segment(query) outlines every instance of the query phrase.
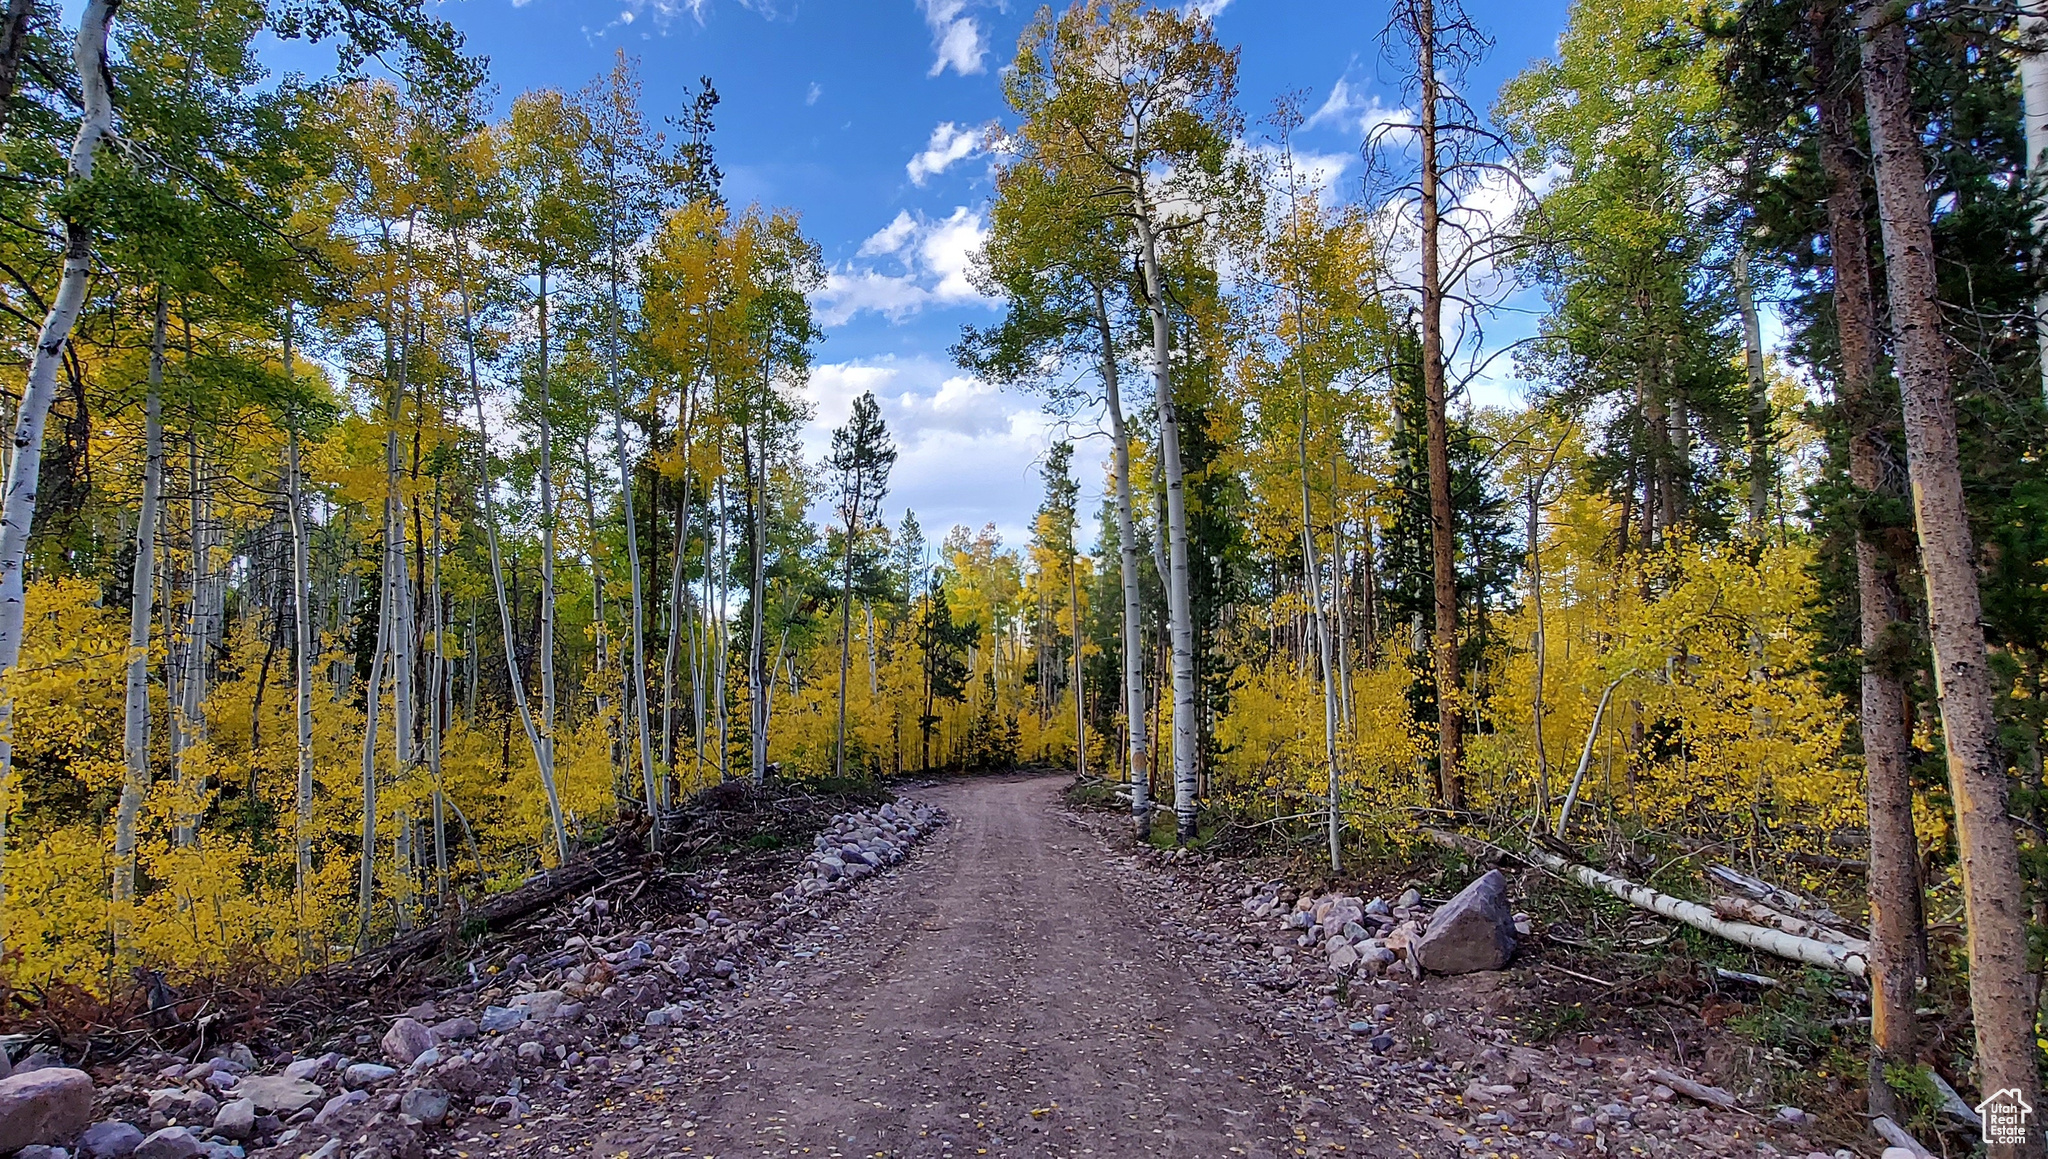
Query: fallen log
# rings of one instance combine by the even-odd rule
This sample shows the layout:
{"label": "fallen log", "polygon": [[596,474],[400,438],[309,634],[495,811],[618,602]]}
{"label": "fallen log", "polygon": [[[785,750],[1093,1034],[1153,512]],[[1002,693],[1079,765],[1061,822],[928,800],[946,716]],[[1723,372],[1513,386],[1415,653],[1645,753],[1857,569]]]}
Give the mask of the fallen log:
{"label": "fallen log", "polygon": [[1481,849],[1503,858],[1524,858],[1599,892],[1605,892],[1635,906],[1758,951],[1860,978],[1867,976],[1866,955],[1840,945],[1795,935],[1778,929],[1723,919],[1707,906],[1677,898],[1571,861],[1541,848],[1532,848],[1520,856],[1470,836],[1425,828],[1424,833],[1437,843],[1468,852]]}
{"label": "fallen log", "polygon": [[1911,1153],[1915,1159],[1937,1159],[1934,1155],[1911,1135],[1888,1117],[1878,1116],[1871,1121],[1872,1130],[1893,1147],[1901,1148]]}
{"label": "fallen log", "polygon": [[1767,927],[1720,918],[1709,907],[1668,895],[1583,865],[1574,864],[1547,851],[1531,849],[1529,856],[1540,864],[1587,887],[1751,949],[1861,978],[1867,975],[1866,955],[1841,946]]}
{"label": "fallen log", "polygon": [[1704,872],[1711,880],[1776,910],[1803,918],[1821,926],[1840,928],[1850,925],[1830,908],[1783,887],[1766,882],[1724,864],[1715,864],[1707,867]]}
{"label": "fallen log", "polygon": [[1717,916],[1756,925],[1772,927],[1788,933],[1838,945],[1854,952],[1867,955],[1869,943],[1865,940],[1807,919],[1779,912],[1762,903],[1745,898],[1722,896],[1713,899],[1712,907]]}
{"label": "fallen log", "polygon": [[1670,1071],[1661,1069],[1652,1069],[1646,1072],[1649,1078],[1699,1102],[1722,1109],[1735,1109],[1739,1106],[1736,1097],[1725,1089],[1700,1083]]}

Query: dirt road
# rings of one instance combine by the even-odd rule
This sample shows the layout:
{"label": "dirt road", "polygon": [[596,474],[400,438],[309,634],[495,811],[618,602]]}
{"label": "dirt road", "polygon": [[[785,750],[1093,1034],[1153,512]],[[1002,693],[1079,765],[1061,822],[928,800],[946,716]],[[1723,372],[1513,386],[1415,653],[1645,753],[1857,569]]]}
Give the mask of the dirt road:
{"label": "dirt road", "polygon": [[804,939],[795,956],[753,980],[740,1012],[707,1041],[649,1066],[578,1130],[550,1132],[554,1141],[603,1159],[657,1155],[965,1156],[1014,1154],[1191,1156],[1416,1153],[1392,1141],[1393,1130],[1330,1121],[1278,1038],[1205,978],[1183,942],[1163,935],[1156,901],[1132,895],[1108,868],[1098,838],[1059,816],[1060,777],[976,779],[918,792],[949,810],[952,824],[892,879],[864,886],[862,903]]}

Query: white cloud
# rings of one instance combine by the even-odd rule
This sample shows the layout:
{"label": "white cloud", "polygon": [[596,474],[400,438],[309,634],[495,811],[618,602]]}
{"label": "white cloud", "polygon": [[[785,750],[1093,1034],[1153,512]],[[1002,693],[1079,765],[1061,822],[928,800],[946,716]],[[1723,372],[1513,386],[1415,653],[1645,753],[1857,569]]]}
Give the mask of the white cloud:
{"label": "white cloud", "polygon": [[1212,21],[1231,5],[1232,0],[1189,0],[1184,10],[1189,15],[1199,15]]}
{"label": "white cloud", "polygon": [[932,77],[940,76],[948,67],[963,76],[982,73],[986,45],[982,32],[975,18],[964,14],[967,0],[917,0],[932,35],[935,59],[928,73]]}
{"label": "white cloud", "polygon": [[814,81],[808,85],[804,103],[808,106],[815,105],[822,95],[823,90],[821,85]]}
{"label": "white cloud", "polygon": [[986,302],[968,278],[972,260],[986,238],[986,226],[981,214],[962,205],[940,220],[901,210],[889,224],[868,237],[858,249],[856,258],[881,259],[897,268],[892,273],[871,265],[844,264],[828,272],[827,284],[812,297],[820,322],[827,327],[841,325],[863,311],[873,311],[897,323],[930,306]]}
{"label": "white cloud", "polygon": [[[1061,434],[1028,396],[1006,393],[935,358],[883,358],[816,365],[809,378],[816,409],[802,436],[808,455],[817,459],[829,449],[832,429],[846,421],[853,400],[864,392],[873,391],[899,452],[885,504],[893,527],[905,507],[915,510],[927,536],[936,543],[955,524],[977,528],[994,521],[1008,543],[1026,542],[1041,488],[1037,471],[1047,447]],[[1090,492],[1100,478],[1101,442],[1082,442],[1077,448],[1076,474]],[[813,517],[829,520],[832,516],[821,509]]]}
{"label": "white cloud", "polygon": [[1403,143],[1413,130],[1395,127],[1412,123],[1416,117],[1412,110],[1384,105],[1377,94],[1367,94],[1340,78],[1333,86],[1326,100],[1304,123],[1304,128],[1312,129],[1327,125],[1341,129],[1348,129],[1378,145],[1397,145]]}
{"label": "white cloud", "polygon": [[973,155],[978,151],[980,138],[975,130],[945,120],[935,127],[924,151],[914,156],[907,164],[906,171],[913,184],[922,187],[930,177],[942,173],[956,163]]}

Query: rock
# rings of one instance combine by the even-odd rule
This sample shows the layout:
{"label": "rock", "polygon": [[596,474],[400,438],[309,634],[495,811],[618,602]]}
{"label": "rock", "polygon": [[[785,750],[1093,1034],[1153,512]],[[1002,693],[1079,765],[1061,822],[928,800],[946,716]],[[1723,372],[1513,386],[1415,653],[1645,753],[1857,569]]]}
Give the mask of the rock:
{"label": "rock", "polygon": [[1390,1034],[1382,1033],[1375,1036],[1368,1041],[1368,1047],[1376,1054],[1384,1054],[1394,1046],[1396,1041]]}
{"label": "rock", "polygon": [[68,1153],[61,1147],[37,1144],[22,1148],[14,1154],[13,1159],[69,1159]]}
{"label": "rock", "polygon": [[394,1068],[380,1064],[364,1062],[350,1065],[344,1073],[344,1085],[352,1089],[368,1087],[388,1080],[396,1076],[398,1072]]}
{"label": "rock", "polygon": [[233,1140],[246,1140],[254,1134],[257,1110],[253,1100],[242,1098],[228,1103],[221,1108],[213,1122],[214,1133]]}
{"label": "rock", "polygon": [[82,1159],[126,1159],[144,1139],[144,1133],[136,1127],[124,1121],[110,1120],[94,1124],[86,1128],[77,1141],[77,1150]]}
{"label": "rock", "polygon": [[480,1021],[481,1031],[488,1033],[501,1033],[514,1029],[525,1022],[527,1015],[524,1010],[498,1006],[490,1006],[485,1009]]}
{"label": "rock", "polygon": [[276,1112],[287,1115],[310,1106],[325,1097],[326,1091],[318,1084],[303,1077],[277,1076],[252,1076],[242,1081],[236,1091],[240,1097],[253,1103],[258,1110]]}
{"label": "rock", "polygon": [[203,1150],[198,1140],[183,1127],[174,1126],[161,1129],[145,1137],[132,1153],[132,1159],[197,1159]]}
{"label": "rock", "polygon": [[1567,1127],[1572,1133],[1582,1135],[1593,1135],[1597,1129],[1597,1124],[1592,1117],[1582,1114],[1571,1117]]}
{"label": "rock", "polygon": [[1360,960],[1358,953],[1352,945],[1343,941],[1337,941],[1328,949],[1327,960],[1329,968],[1334,971],[1346,971],[1357,965]]}
{"label": "rock", "polygon": [[1420,904],[1421,896],[1417,890],[1410,888],[1401,893],[1393,904],[1394,909],[1411,909]]}
{"label": "rock", "polygon": [[545,990],[527,994],[517,995],[508,1001],[507,1006],[511,1009],[522,1012],[528,1018],[547,1020],[555,1017],[569,999],[562,990]]}
{"label": "rock", "polygon": [[431,1028],[439,1042],[457,1042],[475,1038],[480,1032],[479,1024],[475,1020],[465,1017],[455,1017],[433,1024]]}
{"label": "rock", "polygon": [[1425,933],[1412,944],[1412,955],[1418,967],[1442,974],[1460,974],[1500,969],[1507,964],[1515,949],[1512,915],[1506,900],[1507,879],[1499,870],[1492,870],[1468,885],[1434,914]]}
{"label": "rock", "polygon": [[537,1064],[542,1061],[544,1050],[543,1044],[538,1041],[528,1041],[520,1044],[517,1049],[517,1055],[522,1062]]}
{"label": "rock", "polygon": [[401,1096],[399,1109],[401,1113],[430,1126],[438,1125],[446,1119],[453,1100],[449,1092],[433,1087],[419,1087],[408,1090]]}
{"label": "rock", "polygon": [[170,1120],[185,1124],[209,1122],[219,1106],[218,1100],[206,1093],[175,1087],[150,1091],[148,1097],[148,1108],[152,1113],[161,1114]]}
{"label": "rock", "polygon": [[326,1068],[326,1060],[319,1058],[296,1059],[286,1066],[282,1073],[285,1078],[296,1080],[309,1080]]}
{"label": "rock", "polygon": [[11,1057],[7,1052],[4,1047],[0,1047],[0,1080],[10,1077],[13,1072],[13,1063]]}
{"label": "rock", "polygon": [[1884,1150],[1880,1159],[1916,1159],[1914,1153],[1906,1148],[1896,1147],[1891,1147]]}
{"label": "rock", "polygon": [[60,1056],[48,1051],[37,1050],[12,1064],[12,1074],[21,1074],[47,1068],[64,1068],[65,1064]]}
{"label": "rock", "polygon": [[0,1152],[8,1152],[32,1145],[70,1142],[90,1121],[96,1091],[90,1077],[82,1071],[60,1066],[19,1073],[0,1080]]}
{"label": "rock", "polygon": [[382,1039],[381,1046],[386,1057],[395,1063],[408,1066],[422,1053],[436,1045],[436,1040],[433,1030],[424,1023],[413,1017],[401,1017],[394,1022]]}
{"label": "rock", "polygon": [[326,1126],[351,1109],[369,1102],[368,1092],[360,1090],[352,1090],[328,1099],[321,1109],[312,1120],[316,1126]]}
{"label": "rock", "polygon": [[408,1069],[414,1071],[425,1071],[440,1063],[444,1057],[442,1050],[437,1046],[423,1051],[413,1060],[411,1065]]}

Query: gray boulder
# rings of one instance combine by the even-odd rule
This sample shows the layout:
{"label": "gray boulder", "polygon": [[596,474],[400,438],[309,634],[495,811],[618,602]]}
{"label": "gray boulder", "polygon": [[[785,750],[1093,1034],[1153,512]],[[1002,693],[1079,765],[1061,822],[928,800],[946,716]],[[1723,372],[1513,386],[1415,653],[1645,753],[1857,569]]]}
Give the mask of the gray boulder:
{"label": "gray boulder", "polygon": [[401,1097],[399,1108],[400,1112],[428,1125],[437,1125],[446,1119],[451,1106],[452,1098],[449,1092],[433,1087],[418,1087],[406,1091]]}
{"label": "gray boulder", "polygon": [[397,1072],[394,1068],[376,1063],[361,1062],[350,1065],[344,1073],[344,1085],[351,1089],[369,1087],[388,1080],[396,1076]]}
{"label": "gray boulder", "polygon": [[183,1127],[171,1126],[154,1132],[143,1139],[132,1154],[131,1159],[194,1159],[202,1153],[200,1141]]}
{"label": "gray boulder", "polygon": [[23,1148],[16,1152],[12,1159],[69,1159],[68,1154],[64,1148],[54,1146],[38,1144]]}
{"label": "gray boulder", "polygon": [[455,1017],[433,1024],[432,1029],[438,1041],[447,1042],[463,1041],[477,1037],[481,1029],[475,1020],[465,1017]]}
{"label": "gray boulder", "polygon": [[216,1134],[226,1138],[239,1141],[248,1139],[254,1134],[257,1115],[255,1104],[251,1100],[244,1098],[232,1101],[224,1105],[217,1114],[213,1122],[213,1129]]}
{"label": "gray boulder", "polygon": [[258,1110],[290,1114],[311,1105],[327,1096],[324,1087],[307,1079],[281,1076],[251,1076],[238,1084],[237,1093],[241,1098],[252,1102]]}
{"label": "gray boulder", "polygon": [[426,1024],[412,1017],[401,1017],[394,1022],[381,1041],[381,1047],[386,1057],[398,1065],[409,1065],[421,1054],[436,1045],[435,1033]]}
{"label": "gray boulder", "polygon": [[127,1159],[144,1139],[144,1132],[125,1121],[111,1120],[90,1125],[77,1140],[77,1150],[82,1159]]}
{"label": "gray boulder", "polygon": [[61,1066],[14,1074],[0,1081],[0,1154],[33,1145],[67,1143],[90,1123],[95,1090],[92,1080],[85,1072]]}
{"label": "gray boulder", "polygon": [[1501,969],[1510,960],[1516,945],[1512,913],[1506,898],[1507,879],[1499,870],[1492,870],[1464,888],[1431,917],[1428,930],[1411,947],[1412,958],[1420,968],[1440,974],[1460,974]]}

